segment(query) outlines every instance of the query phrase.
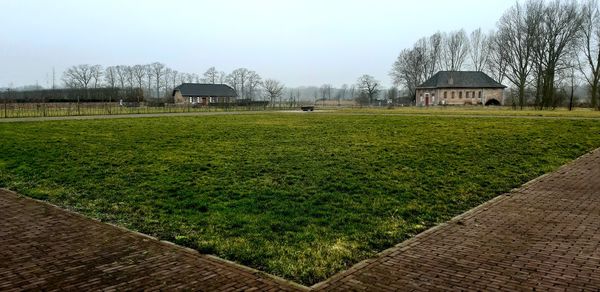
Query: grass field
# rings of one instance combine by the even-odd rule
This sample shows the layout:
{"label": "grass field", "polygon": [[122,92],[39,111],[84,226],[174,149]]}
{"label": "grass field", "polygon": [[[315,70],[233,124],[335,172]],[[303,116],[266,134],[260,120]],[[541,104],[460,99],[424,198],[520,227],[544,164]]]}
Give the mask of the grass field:
{"label": "grass field", "polygon": [[444,107],[440,106],[428,107],[416,107],[398,107],[389,109],[385,108],[370,108],[366,107],[362,108],[342,109],[339,112],[358,113],[390,114],[425,115],[445,115],[486,116],[497,116],[552,117],[577,118],[596,118],[600,119],[600,111],[589,108],[574,108],[571,112],[566,108],[559,108],[551,110],[539,110],[529,107],[522,110],[516,110],[506,106],[502,107],[463,106],[450,106]]}
{"label": "grass field", "polygon": [[588,151],[600,146],[600,120],[592,120],[394,116],[376,115],[264,113],[249,115],[178,117],[103,120],[0,123],[0,186],[72,209],[87,215],[210,253],[306,284],[318,282],[355,263],[544,173],[548,172]]}

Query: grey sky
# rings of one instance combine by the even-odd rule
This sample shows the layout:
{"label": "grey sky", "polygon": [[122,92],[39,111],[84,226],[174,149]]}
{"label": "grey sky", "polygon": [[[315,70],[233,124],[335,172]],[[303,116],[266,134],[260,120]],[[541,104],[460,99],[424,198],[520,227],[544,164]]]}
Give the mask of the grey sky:
{"label": "grey sky", "polygon": [[141,64],[159,61],[179,71],[202,74],[210,65],[227,73],[240,66],[257,71],[264,78],[275,78],[289,86],[354,83],[361,74],[370,74],[389,86],[388,71],[401,49],[411,46],[419,38],[439,31],[448,31],[464,28],[468,31],[481,27],[485,31],[492,29],[503,12],[515,2],[507,0],[422,0],[416,1],[354,0],[256,0],[170,1],[82,0],[0,0],[0,87],[33,84],[48,85],[53,65],[58,73],[68,66],[79,64],[123,65]]}

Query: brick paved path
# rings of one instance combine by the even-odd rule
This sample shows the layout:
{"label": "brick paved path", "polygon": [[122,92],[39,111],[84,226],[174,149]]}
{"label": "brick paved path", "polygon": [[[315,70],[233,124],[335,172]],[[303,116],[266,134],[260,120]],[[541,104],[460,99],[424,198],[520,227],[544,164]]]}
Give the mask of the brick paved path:
{"label": "brick paved path", "polygon": [[438,227],[427,231],[414,238],[385,251],[376,259],[365,261],[313,287],[325,290],[348,290],[367,289],[371,291],[404,290],[500,290],[504,291],[525,290],[576,290],[600,291],[600,150],[596,150],[551,174],[534,181],[511,193],[499,197]]}
{"label": "brick paved path", "polygon": [[76,290],[131,290],[150,289],[170,290],[181,288],[188,290],[261,290],[298,290],[302,287],[270,277],[259,272],[165,243],[160,242],[154,239],[80,216],[37,201],[24,198],[0,189],[0,291],[15,289]]}
{"label": "brick paved path", "polygon": [[[350,269],[312,287],[316,290],[487,290],[600,290],[600,148],[576,161],[511,193],[496,198],[454,219],[383,252],[376,258],[359,263]],[[118,290],[148,288],[167,290],[180,287],[196,290],[241,290],[253,288],[260,290],[301,290],[306,288],[227,262],[79,216],[42,203],[0,190],[0,290],[31,288],[86,290],[101,288],[112,288]]]}

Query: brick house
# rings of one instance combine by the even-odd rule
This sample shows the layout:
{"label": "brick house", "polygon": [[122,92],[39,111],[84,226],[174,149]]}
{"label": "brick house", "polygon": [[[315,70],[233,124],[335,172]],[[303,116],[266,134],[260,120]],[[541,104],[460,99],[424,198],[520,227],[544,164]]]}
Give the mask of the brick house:
{"label": "brick house", "polygon": [[416,88],[416,105],[426,106],[435,105],[473,105],[477,104],[490,105],[502,105],[504,102],[503,94],[506,87],[493,79],[484,73],[479,71],[440,71]]}
{"label": "brick house", "polygon": [[237,97],[237,94],[235,90],[229,86],[224,84],[212,84],[190,83],[184,83],[174,88],[172,95],[175,103],[186,103],[202,105],[208,105],[211,103],[229,103],[233,101],[230,99]]}

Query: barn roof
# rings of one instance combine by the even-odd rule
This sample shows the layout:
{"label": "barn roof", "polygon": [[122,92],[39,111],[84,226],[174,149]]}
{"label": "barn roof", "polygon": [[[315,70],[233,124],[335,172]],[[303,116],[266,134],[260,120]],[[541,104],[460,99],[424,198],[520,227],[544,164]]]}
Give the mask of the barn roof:
{"label": "barn roof", "polygon": [[480,71],[440,71],[416,88],[505,88],[507,87],[497,82],[486,74]]}
{"label": "barn roof", "polygon": [[173,93],[174,96],[176,91],[180,91],[183,97],[187,97],[191,96],[196,97],[236,97],[237,95],[234,89],[227,85],[223,84],[213,84],[191,83],[184,83],[174,88]]}

